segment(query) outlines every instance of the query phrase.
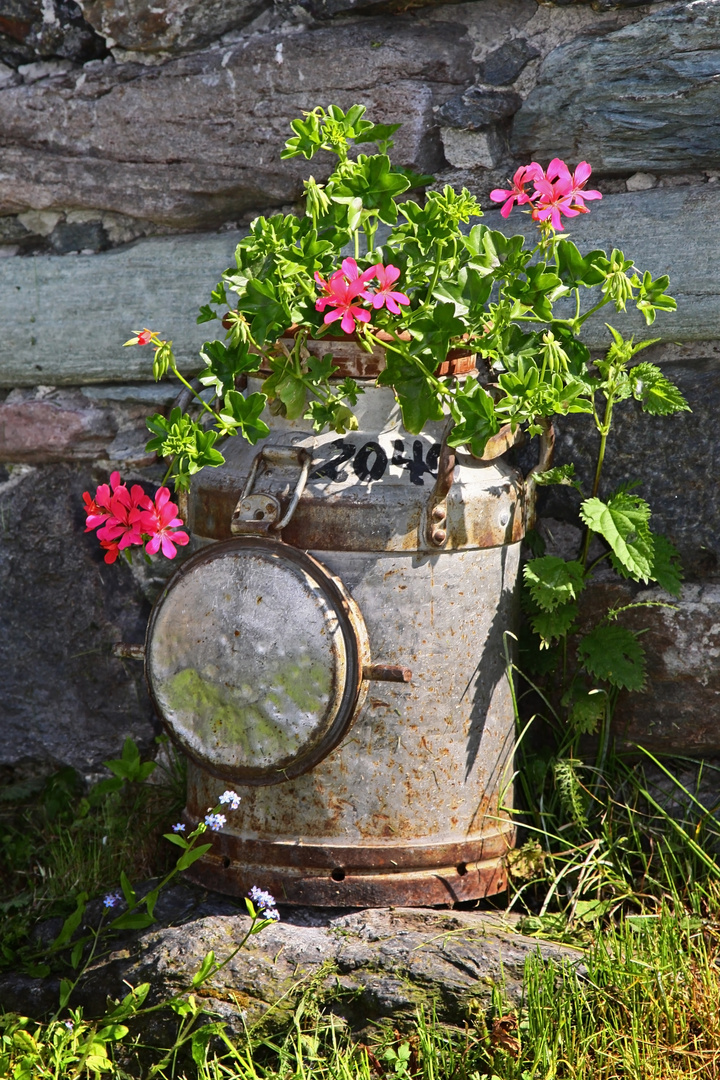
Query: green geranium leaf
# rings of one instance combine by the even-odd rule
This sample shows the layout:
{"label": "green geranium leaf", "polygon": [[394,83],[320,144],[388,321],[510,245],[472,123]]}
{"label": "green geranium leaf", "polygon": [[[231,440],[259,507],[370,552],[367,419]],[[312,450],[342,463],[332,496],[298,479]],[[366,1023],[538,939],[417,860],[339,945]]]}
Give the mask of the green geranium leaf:
{"label": "green geranium leaf", "polygon": [[469,265],[479,270],[480,274],[488,274],[498,271],[502,272],[497,276],[504,276],[523,266],[531,256],[530,251],[523,251],[525,238],[520,235],[509,237],[498,231],[493,230],[479,223],[473,227],[464,241],[471,256]]}
{"label": "green geranium leaf", "polygon": [[575,244],[567,240],[559,240],[557,245],[558,273],[564,285],[571,289],[581,286],[588,288],[601,283],[605,278],[604,272],[597,264],[600,259],[606,260],[606,253],[601,250],[593,250],[583,257]]}
{"label": "green geranium leaf", "polygon": [[685,399],[677,387],[664,376],[660,368],[650,363],[643,362],[632,368],[628,376],[633,396],[642,404],[643,411],[655,415],[668,415],[681,411],[691,411]]}
{"label": "green geranium leaf", "polygon": [[443,411],[434,386],[429,378],[430,373],[424,374],[422,364],[408,359],[398,353],[388,350],[386,358],[386,367],[377,380],[380,385],[392,385],[401,408],[404,428],[412,434],[418,434],[429,420],[438,421],[443,419]]}
{"label": "green geranium leaf", "polygon": [[674,311],[678,307],[675,299],[665,294],[665,290],[669,284],[669,278],[666,274],[654,280],[649,271],[645,271],[641,282],[635,275],[632,282],[639,290],[636,300],[636,307],[643,313],[647,325],[651,325],[655,319],[657,310],[666,311]]}
{"label": "green geranium leaf", "polygon": [[307,370],[313,382],[322,382],[328,380],[339,369],[334,365],[332,353],[328,353],[321,358],[312,355],[307,361]]}
{"label": "green geranium leaf", "polygon": [[260,355],[250,352],[247,344],[242,342],[235,345],[226,345],[223,341],[216,340],[203,344],[200,355],[206,365],[206,370],[198,376],[201,384],[214,388],[217,397],[223,397],[227,390],[234,389],[235,380],[240,374],[256,372],[260,364]]}
{"label": "green geranium leaf", "polygon": [[453,447],[467,445],[474,456],[481,458],[489,439],[499,431],[500,423],[496,415],[493,400],[477,380],[468,379],[463,390],[458,390],[454,403],[462,418],[456,422],[448,438],[448,444]]}
{"label": "green geranium leaf", "polygon": [[254,316],[251,323],[251,332],[258,345],[263,345],[267,339],[270,328],[275,327],[280,331],[287,328],[291,323],[291,319],[283,303],[278,298],[275,284],[268,280],[262,281],[252,278],[247,283],[244,296],[240,299],[239,307],[244,312]]}
{"label": "green geranium leaf", "polygon": [[653,540],[649,528],[650,508],[644,500],[626,490],[621,490],[613,495],[606,503],[595,497],[584,501],[580,508],[580,517],[588,527],[602,536],[610,546],[617,562],[633,579],[647,581],[652,577],[654,558]]}
{"label": "green geranium leaf", "polygon": [[578,647],[578,657],[591,676],[609,683],[613,686],[634,691],[642,691],[645,681],[645,653],[637,638],[636,634],[625,628],[614,624],[598,626],[582,639]]}
{"label": "green geranium leaf", "polygon": [[557,556],[544,556],[530,561],[524,567],[524,577],[533,600],[542,610],[551,612],[562,605],[577,599],[584,587],[585,570],[579,561],[567,561]]}
{"label": "green geranium leaf", "polygon": [[334,183],[331,198],[351,199],[358,198],[366,210],[375,210],[380,220],[393,226],[397,220],[397,208],[394,198],[408,189],[409,183],[405,176],[394,170],[387,155],[379,154],[370,157],[359,155],[356,167],[349,175],[344,175],[340,183]]}
{"label": "green geranium leaf", "polygon": [[434,366],[443,362],[446,358],[451,338],[461,336],[466,328],[463,321],[456,317],[454,303],[441,302],[437,304],[431,314],[417,319],[409,328],[416,343],[412,351],[425,354]]}
{"label": "green geranium leaf", "polygon": [[225,394],[224,407],[220,414],[222,420],[228,431],[239,429],[246,440],[253,445],[261,438],[269,435],[269,429],[266,423],[259,418],[264,408],[267,400],[265,393],[253,393],[246,398],[236,390],[230,390]]}
{"label": "green geranium leaf", "polygon": [[200,324],[220,318],[210,305],[201,305],[199,312],[195,323]]}

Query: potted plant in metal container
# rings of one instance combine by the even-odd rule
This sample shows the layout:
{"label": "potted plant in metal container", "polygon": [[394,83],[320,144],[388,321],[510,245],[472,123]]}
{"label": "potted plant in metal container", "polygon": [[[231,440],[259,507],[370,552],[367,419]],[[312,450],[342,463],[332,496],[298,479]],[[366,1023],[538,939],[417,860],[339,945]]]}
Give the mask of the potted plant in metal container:
{"label": "potted plant in metal container", "polygon": [[[150,448],[169,461],[165,480],[189,495],[187,517],[194,532],[211,543],[184,562],[153,610],[146,641],[146,670],[154,704],[171,734],[190,756],[188,819],[215,800],[216,777],[232,781],[242,794],[241,821],[218,834],[215,847],[192,871],[216,886],[244,892],[262,868],[267,887],[290,902],[332,904],[437,903],[483,895],[504,888],[503,856],[513,838],[509,782],[514,718],[501,637],[514,624],[520,553],[533,487],[501,455],[520,431],[543,436],[541,471],[550,467],[553,416],[585,412],[602,427],[595,396],[638,397],[647,406],[670,385],[652,364],[634,382],[627,368],[637,348],[613,330],[609,356],[595,365],[581,338],[585,320],[608,303],[622,311],[631,297],[648,319],[674,307],[663,278],[639,277],[620,251],[582,253],[561,231],[562,218],[587,212],[589,165],[532,164],[517,171],[510,189],[492,192],[505,218],[515,204],[526,207],[540,228],[536,245],[482,225],[480,206],[467,190],[430,191],[418,202],[407,194],[431,180],[392,166],[388,153],[397,125],[373,125],[357,106],[314,110],[295,122],[283,157],[332,153],[338,162],[325,182],[305,181],[305,214],[255,219],[198,321],[220,320],[226,333],[204,345],[196,384],[179,373],[169,341],[145,328],[125,344],[153,346],[155,378],[174,373],[194,407],[149,418]],[[135,545],[170,556],[189,539],[165,483],[152,501],[139,484],[129,490],[115,474],[88,502],[88,528],[97,528],[109,562]],[[609,544],[623,568],[648,580],[664,575],[646,524],[625,527],[639,501],[627,491],[602,509],[595,489],[583,520]],[[536,629],[550,644],[566,624],[587,565],[544,558],[529,563]],[[646,558],[640,565],[626,554],[643,542]],[[568,469],[548,474],[555,483],[571,480]],[[597,300],[583,306],[582,295],[595,289]]]}

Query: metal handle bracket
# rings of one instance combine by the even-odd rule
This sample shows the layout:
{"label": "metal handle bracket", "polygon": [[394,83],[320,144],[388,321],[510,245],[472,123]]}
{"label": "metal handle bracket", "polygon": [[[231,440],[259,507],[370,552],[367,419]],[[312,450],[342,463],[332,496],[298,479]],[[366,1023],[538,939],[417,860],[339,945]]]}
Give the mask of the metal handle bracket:
{"label": "metal handle bracket", "polygon": [[[271,445],[262,448],[255,457],[231,520],[230,530],[233,535],[280,533],[291,520],[306,485],[313,456],[307,448],[295,446]],[[300,471],[294,490],[284,514],[279,500],[272,494],[252,491],[261,463],[277,467],[296,466]]]}

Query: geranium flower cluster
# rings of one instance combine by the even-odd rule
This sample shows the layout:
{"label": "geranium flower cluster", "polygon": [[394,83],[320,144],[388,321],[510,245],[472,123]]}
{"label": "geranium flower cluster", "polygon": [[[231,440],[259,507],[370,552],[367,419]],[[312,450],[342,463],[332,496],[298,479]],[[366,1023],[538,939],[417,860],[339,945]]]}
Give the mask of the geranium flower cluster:
{"label": "geranium flower cluster", "polygon": [[[532,206],[531,215],[534,221],[548,222],[556,232],[562,229],[562,216],[572,217],[589,212],[584,200],[602,199],[601,193],[596,190],[586,190],[585,186],[592,172],[590,165],[586,162],[580,162],[572,174],[563,160],[556,158],[549,163],[546,171],[536,162],[520,167],[514,175],[512,188],[507,189],[496,189],[490,192],[490,198],[494,201],[503,203],[500,213],[503,218],[507,218],[515,204],[519,206],[528,204]],[[534,187],[530,193],[526,189],[531,183]]]}
{"label": "geranium flower cluster", "polygon": [[184,546],[189,543],[189,534],[176,528],[184,523],[177,515],[178,506],[170,501],[170,490],[160,486],[153,501],[138,484],[128,489],[121,481],[119,472],[112,472],[109,484],[100,484],[93,498],[87,491],[83,494],[86,516],[86,532],[96,529],[101,546],[105,551],[105,563],[114,563],[120,552],[131,546],[144,544],[147,554],[155,554],[160,550],[168,559],[173,559],[177,552],[176,545]]}
{"label": "geranium flower cluster", "polygon": [[[400,276],[400,269],[392,265],[385,266],[380,262],[361,272],[354,258],[349,257],[342,260],[341,267],[326,280],[316,271],[314,276],[317,283],[324,291],[315,304],[316,310],[323,311],[328,307],[333,308],[324,316],[324,323],[329,324],[340,319],[342,329],[350,335],[356,328],[356,323],[368,323],[371,318],[371,311],[360,303],[364,301],[377,311],[384,306],[394,315],[402,314],[398,305],[410,305],[408,296],[391,288]],[[371,287],[372,279],[377,279],[377,285]]]}

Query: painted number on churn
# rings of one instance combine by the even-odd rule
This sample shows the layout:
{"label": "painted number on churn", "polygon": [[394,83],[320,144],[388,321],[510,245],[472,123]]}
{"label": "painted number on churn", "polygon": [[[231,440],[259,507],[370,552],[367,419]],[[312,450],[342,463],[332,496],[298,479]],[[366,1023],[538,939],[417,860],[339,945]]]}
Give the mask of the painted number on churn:
{"label": "painted number on churn", "polygon": [[331,444],[338,453],[320,466],[310,475],[310,480],[326,478],[333,482],[342,482],[349,478],[350,469],[361,482],[380,480],[385,474],[389,464],[406,471],[412,484],[422,486],[426,474],[433,478],[436,476],[441,444],[433,443],[429,448],[419,439],[414,440],[411,447],[406,450],[405,440],[394,439],[392,457],[388,460],[388,455],[378,441],[368,441],[358,449],[355,443],[340,438]]}

